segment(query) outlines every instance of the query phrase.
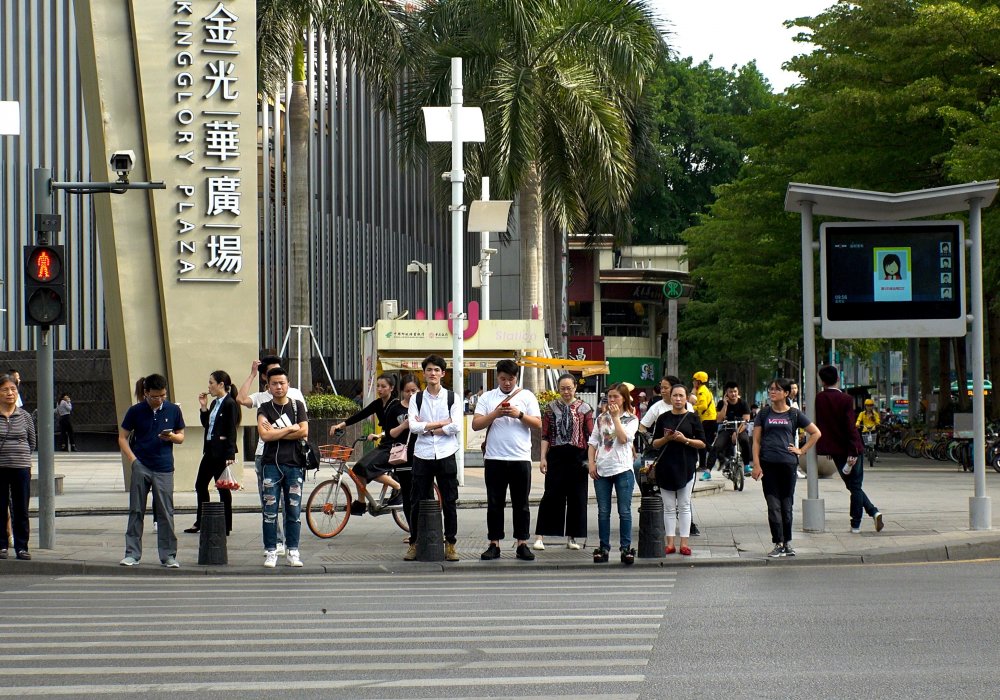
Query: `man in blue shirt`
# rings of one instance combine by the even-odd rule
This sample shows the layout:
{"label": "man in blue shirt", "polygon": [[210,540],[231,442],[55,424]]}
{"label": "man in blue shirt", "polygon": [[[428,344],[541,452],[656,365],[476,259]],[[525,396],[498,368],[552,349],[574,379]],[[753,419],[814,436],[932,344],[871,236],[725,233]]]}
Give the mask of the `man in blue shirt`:
{"label": "man in blue shirt", "polygon": [[177,548],[173,517],[173,445],[183,443],[185,426],[179,406],[166,400],[167,381],[162,375],[152,374],[142,379],[144,400],[130,407],[123,418],[119,431],[118,444],[123,455],[130,464],[131,478],[129,516],[126,534],[126,555],[119,563],[124,566],[136,566],[141,558],[143,526],[148,493],[153,490],[153,505],[158,525],[157,536],[158,553],[162,565],[168,568],[180,568],[176,558]]}

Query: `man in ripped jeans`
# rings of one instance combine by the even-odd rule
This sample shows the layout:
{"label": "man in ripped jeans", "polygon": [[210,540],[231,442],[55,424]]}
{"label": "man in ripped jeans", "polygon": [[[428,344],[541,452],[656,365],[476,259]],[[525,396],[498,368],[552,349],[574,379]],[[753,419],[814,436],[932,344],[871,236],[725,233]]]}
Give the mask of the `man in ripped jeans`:
{"label": "man in ripped jeans", "polygon": [[289,383],[286,371],[278,366],[267,372],[268,390],[273,398],[260,406],[257,415],[258,432],[265,445],[262,460],[263,500],[263,539],[266,552],[264,567],[275,568],[277,561],[277,524],[279,499],[283,499],[285,516],[284,527],[287,565],[294,567],[303,566],[298,548],[301,528],[300,518],[304,472],[298,448],[298,441],[308,437],[308,420],[305,403],[288,398]]}

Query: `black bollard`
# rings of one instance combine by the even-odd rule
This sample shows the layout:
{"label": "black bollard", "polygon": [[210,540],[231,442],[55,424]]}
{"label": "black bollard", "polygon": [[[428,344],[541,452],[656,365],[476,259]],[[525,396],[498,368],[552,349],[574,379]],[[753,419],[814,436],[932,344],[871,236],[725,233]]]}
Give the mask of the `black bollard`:
{"label": "black bollard", "polygon": [[657,492],[653,494],[642,497],[639,512],[639,533],[638,558],[665,558],[665,531],[663,519],[664,507],[661,495]]}
{"label": "black bollard", "polygon": [[226,526],[224,506],[221,502],[204,502],[201,509],[198,565],[228,565]]}
{"label": "black bollard", "polygon": [[416,561],[430,562],[445,561],[444,549],[442,508],[436,499],[425,499],[419,501],[418,510],[418,529],[416,545],[417,550]]}

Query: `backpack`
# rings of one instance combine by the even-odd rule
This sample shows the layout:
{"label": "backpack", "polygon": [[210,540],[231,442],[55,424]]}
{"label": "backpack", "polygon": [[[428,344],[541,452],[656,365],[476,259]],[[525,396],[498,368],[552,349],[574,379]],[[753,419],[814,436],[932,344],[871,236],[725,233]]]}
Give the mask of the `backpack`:
{"label": "backpack", "polygon": [[[455,402],[455,395],[453,391],[447,389],[447,406],[449,414]],[[422,399],[424,391],[418,391],[415,397],[418,417],[422,409]]]}

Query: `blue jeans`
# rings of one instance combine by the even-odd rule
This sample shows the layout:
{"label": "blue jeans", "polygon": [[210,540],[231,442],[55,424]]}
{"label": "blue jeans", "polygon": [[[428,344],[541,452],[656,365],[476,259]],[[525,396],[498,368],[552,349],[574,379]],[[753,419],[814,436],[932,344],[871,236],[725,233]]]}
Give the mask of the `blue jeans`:
{"label": "blue jeans", "polygon": [[872,517],[878,512],[877,507],[872,503],[863,489],[863,453],[858,458],[850,473],[845,475],[843,471],[847,461],[847,455],[835,455],[831,457],[850,494],[850,524],[852,528],[858,528],[865,513]]}
{"label": "blue jeans", "polygon": [[[255,455],[255,469],[257,480],[258,490],[262,511],[263,513],[264,501],[263,478],[263,457],[260,455]],[[284,537],[282,525],[280,517],[276,518],[276,531],[277,529],[276,542],[284,543]],[[282,512],[280,498],[278,504],[279,513]]]}
{"label": "blue jeans", "polygon": [[619,515],[620,547],[627,549],[631,546],[632,515],[631,508],[632,495],[635,483],[635,476],[631,469],[612,476],[606,477],[599,476],[594,483],[598,507],[598,523],[600,547],[606,550],[610,550],[610,529],[611,499],[612,487],[615,490]]}
{"label": "blue jeans", "polygon": [[285,513],[284,527],[285,543],[288,550],[298,549],[301,529],[300,518],[304,470],[297,466],[282,464],[263,464],[263,537],[265,549],[270,552],[276,549],[277,539],[277,519],[279,502],[283,500]]}

